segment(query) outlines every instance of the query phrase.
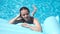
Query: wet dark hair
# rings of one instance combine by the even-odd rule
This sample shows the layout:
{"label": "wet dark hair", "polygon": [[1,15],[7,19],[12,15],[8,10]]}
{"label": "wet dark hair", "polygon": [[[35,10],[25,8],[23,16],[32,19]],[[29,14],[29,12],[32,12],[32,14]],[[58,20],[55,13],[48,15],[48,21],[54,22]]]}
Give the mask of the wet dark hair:
{"label": "wet dark hair", "polygon": [[29,9],[27,7],[24,7],[20,8],[20,14],[22,10],[25,9],[29,12],[27,13],[30,13]]}

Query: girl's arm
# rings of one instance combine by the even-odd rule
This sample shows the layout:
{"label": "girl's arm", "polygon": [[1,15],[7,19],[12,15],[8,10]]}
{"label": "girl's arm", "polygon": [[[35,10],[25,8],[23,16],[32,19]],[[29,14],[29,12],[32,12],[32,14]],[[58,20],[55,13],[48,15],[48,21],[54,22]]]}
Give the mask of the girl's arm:
{"label": "girl's arm", "polygon": [[35,27],[31,26],[28,28],[32,28],[30,29],[37,31],[42,31],[41,25],[40,24],[37,19],[36,20],[35,18],[33,23],[35,24]]}
{"label": "girl's arm", "polygon": [[16,17],[9,21],[10,24],[14,24],[12,23],[17,22],[15,21],[21,19],[17,17],[21,16],[20,15],[19,13]]}
{"label": "girl's arm", "polygon": [[29,28],[32,30],[36,31],[40,31],[41,33],[42,29],[41,26],[37,20],[38,19],[34,19],[34,25],[36,26],[31,26],[27,23],[23,23],[21,26]]}

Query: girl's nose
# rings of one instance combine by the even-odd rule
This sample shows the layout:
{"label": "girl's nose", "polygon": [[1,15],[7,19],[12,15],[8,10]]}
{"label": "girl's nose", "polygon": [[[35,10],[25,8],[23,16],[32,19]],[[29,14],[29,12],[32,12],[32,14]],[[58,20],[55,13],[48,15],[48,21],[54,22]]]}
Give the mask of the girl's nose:
{"label": "girl's nose", "polygon": [[29,15],[25,15],[25,18],[29,17],[27,16]]}

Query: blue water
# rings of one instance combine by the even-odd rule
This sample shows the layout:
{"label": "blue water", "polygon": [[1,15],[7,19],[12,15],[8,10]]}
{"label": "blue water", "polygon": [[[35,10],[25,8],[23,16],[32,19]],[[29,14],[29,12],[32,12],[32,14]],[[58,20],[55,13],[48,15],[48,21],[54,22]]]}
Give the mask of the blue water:
{"label": "blue water", "polygon": [[[5,23],[5,21],[2,20],[5,20],[8,21],[11,20],[13,18],[18,15],[17,14],[19,14],[19,9],[24,6],[28,7],[30,9],[30,15],[33,10],[33,8],[32,5],[34,4],[37,7],[37,10],[34,16],[34,18],[37,18],[40,23],[44,23],[44,21],[46,18],[50,16],[57,16],[58,15],[60,17],[60,0],[0,0],[0,18],[2,19],[0,20],[1,22],[0,22],[0,34],[2,33],[2,34],[19,34],[23,32],[20,32],[21,29],[22,29],[22,31],[26,32],[22,28],[21,29],[19,29],[20,27],[15,25],[7,24],[9,22]],[[30,33],[32,31],[26,30],[29,31],[28,34],[30,33],[30,34],[32,34],[32,33]],[[37,34],[37,32],[34,32],[34,34]],[[48,32],[50,33],[51,32],[46,30]],[[17,28],[17,29],[14,29],[14,28]],[[25,34],[24,32],[23,34]],[[49,27],[46,27],[49,28]],[[45,34],[45,31],[44,34]],[[54,27],[53,28],[54,29]],[[3,33],[3,32],[5,32]],[[55,22],[54,23],[55,23]],[[50,26],[50,25],[49,25]],[[50,30],[50,29],[49,29]],[[54,31],[53,31],[54,32]],[[41,33],[42,34],[42,33]]]}
{"label": "blue water", "polygon": [[[36,18],[39,20],[39,22],[43,23],[43,22],[47,17],[52,16],[60,15],[60,0],[0,0],[0,18],[2,18],[8,20],[12,19],[13,18],[19,13],[19,9],[23,6],[25,6],[29,8],[31,13],[33,10],[32,4],[33,6],[33,4],[36,5],[37,9],[37,11],[34,16]],[[37,18],[37,17],[38,17],[39,18]]]}

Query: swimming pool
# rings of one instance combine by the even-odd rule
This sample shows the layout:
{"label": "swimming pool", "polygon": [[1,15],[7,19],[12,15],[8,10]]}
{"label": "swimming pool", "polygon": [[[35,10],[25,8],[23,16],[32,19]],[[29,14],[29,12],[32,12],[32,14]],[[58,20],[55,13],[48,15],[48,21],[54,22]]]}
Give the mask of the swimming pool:
{"label": "swimming pool", "polygon": [[[0,0],[0,17],[1,19],[9,21],[10,20],[16,16],[18,13],[19,15],[19,9],[23,6],[25,6],[29,8],[30,10],[30,14],[33,10],[32,4],[33,6],[33,4],[36,5],[37,9],[37,11],[34,16],[34,17],[38,19],[41,24],[43,24],[46,18],[50,16],[57,16],[58,15],[60,19],[60,0]],[[7,31],[8,31],[7,29],[6,33]],[[60,23],[60,22],[59,21],[59,23]],[[4,23],[3,22],[3,24],[4,24]],[[7,26],[7,25],[6,24],[6,26]],[[12,26],[13,26],[13,25],[12,24]],[[10,26],[9,25],[9,27],[10,27]],[[9,28],[8,27],[8,29],[9,29]],[[1,32],[1,31],[0,30],[0,32]],[[3,34],[4,34],[4,33],[3,32]],[[8,34],[9,33],[7,33],[7,34]],[[14,32],[14,34],[15,34],[15,33]]]}
{"label": "swimming pool", "polygon": [[[43,0],[37,0],[37,1],[36,0],[0,0],[0,18],[6,19],[6,20],[9,20],[15,17],[19,13],[19,10],[22,6],[25,6],[29,8],[31,13],[33,11],[33,7],[32,6],[33,4],[36,5],[37,8],[37,11],[34,16],[35,18],[37,18],[38,20],[40,20],[41,23],[43,23],[43,22],[47,17],[49,17],[49,16],[56,16],[56,15],[60,15],[60,4],[59,3],[60,3],[60,0],[45,0],[43,1]],[[38,17],[38,18],[37,18]]]}

